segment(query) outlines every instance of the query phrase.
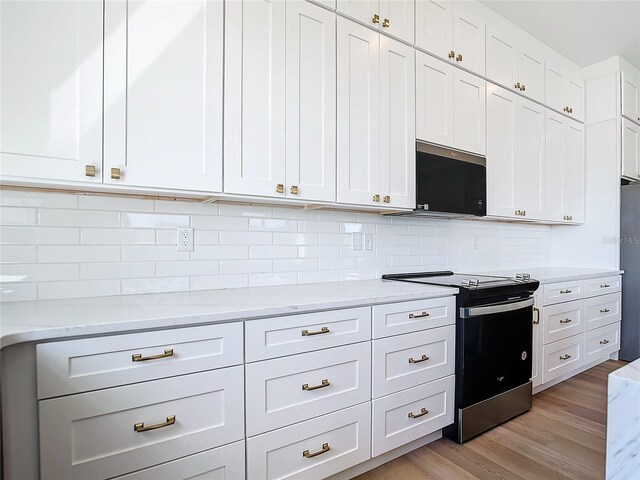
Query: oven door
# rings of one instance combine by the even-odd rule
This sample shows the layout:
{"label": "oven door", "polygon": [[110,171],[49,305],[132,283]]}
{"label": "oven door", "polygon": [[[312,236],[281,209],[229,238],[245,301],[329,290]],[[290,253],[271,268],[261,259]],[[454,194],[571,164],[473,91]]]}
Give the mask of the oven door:
{"label": "oven door", "polygon": [[532,369],[532,319],[534,299],[528,299],[460,309],[458,347],[458,373],[462,380],[459,393],[459,407],[464,408],[530,381]]}

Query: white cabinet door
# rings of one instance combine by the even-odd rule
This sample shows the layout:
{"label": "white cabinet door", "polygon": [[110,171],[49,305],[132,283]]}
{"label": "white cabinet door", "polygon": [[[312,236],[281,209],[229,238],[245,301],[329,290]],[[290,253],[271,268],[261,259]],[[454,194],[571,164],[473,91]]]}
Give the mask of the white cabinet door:
{"label": "white cabinet door", "polygon": [[548,109],[546,111],[545,142],[545,219],[555,221],[562,221],[565,214],[564,197],[564,189],[563,185],[565,176],[564,174],[565,164],[565,118],[561,115]]}
{"label": "white cabinet door", "polygon": [[437,59],[430,55],[417,51],[416,56],[416,138],[423,141],[452,147],[454,143],[454,117],[453,113],[454,91],[454,68],[451,64]]}
{"label": "white cabinet door", "polygon": [[415,87],[415,63],[414,48],[384,36],[380,36],[380,184],[379,191],[386,206],[405,208],[415,208]]}
{"label": "white cabinet door", "polygon": [[542,219],[543,211],[544,159],[545,161],[544,146],[545,108],[522,97],[519,101],[517,117],[517,145],[515,159],[515,195],[517,208],[523,210],[522,216],[527,219]]}
{"label": "white cabinet door", "polygon": [[380,151],[379,146],[380,116],[379,33],[338,16],[337,23],[337,202],[367,205],[379,205],[374,200],[374,195],[380,195]]}
{"label": "white cabinet door", "polygon": [[517,153],[516,148],[517,117],[519,101],[518,95],[492,84],[487,83],[487,214],[492,215],[513,217],[517,208],[515,194],[516,179],[515,158]]}
{"label": "white cabinet door", "polygon": [[[337,11],[341,13],[373,28],[377,28],[382,21],[380,18],[381,16],[379,0],[337,0]],[[374,20],[374,16],[378,16],[378,20]]]}
{"label": "white cabinet door", "polygon": [[[103,1],[76,0],[63,2],[39,2],[3,1],[0,5],[0,84],[0,117],[2,121],[0,132],[0,170],[3,177],[21,177],[77,181],[100,182],[102,175],[102,76],[103,50]],[[95,176],[85,176],[86,165],[95,167]]]}
{"label": "white cabinet door", "polygon": [[545,83],[544,102],[548,107],[576,120],[583,121],[584,117],[583,83],[580,71],[564,66],[562,60],[547,58],[545,72]]}
{"label": "white cabinet door", "polygon": [[222,191],[222,153],[223,7],[215,0],[150,2],[142,0],[132,0],[127,2],[105,2],[105,130],[104,181],[108,183],[191,190]]}
{"label": "white cabinet door", "polygon": [[476,76],[455,68],[453,73],[454,81],[453,93],[454,103],[454,148],[484,155],[486,151],[486,82]]}
{"label": "white cabinet door", "polygon": [[634,72],[628,71],[623,71],[621,74],[622,87],[621,91],[622,95],[622,115],[635,122],[640,122],[640,79]]}
{"label": "white cabinet door", "polygon": [[584,222],[584,217],[585,199],[584,200],[585,177],[584,126],[580,123],[569,119],[565,121],[564,134],[564,156],[563,181],[564,215],[568,217],[564,220],[575,223],[580,223]]}
{"label": "white cabinet door", "polygon": [[509,28],[503,27],[493,24],[488,24],[486,36],[486,77],[492,81],[499,83],[509,89],[514,89],[517,81],[516,65],[517,55],[515,35],[511,32]]}
{"label": "white cabinet door", "polygon": [[564,112],[567,105],[564,88],[565,78],[565,74],[560,65],[555,66],[554,62],[547,59],[545,71],[545,105],[552,109],[560,112]]}
{"label": "white cabinet door", "polygon": [[451,58],[449,55],[453,48],[453,2],[446,0],[416,0],[415,5],[415,46],[418,48],[436,55],[442,58]]}
{"label": "white cabinet door", "polygon": [[460,4],[456,4],[454,9],[453,32],[454,36],[453,47],[456,63],[462,67],[480,75],[485,75],[485,21],[469,12]]}
{"label": "white cabinet door", "polygon": [[584,85],[582,80],[576,77],[566,76],[564,84],[564,96],[567,101],[568,112],[570,117],[580,121],[584,121]]}
{"label": "white cabinet door", "polygon": [[285,2],[261,0],[239,0],[225,3],[225,53],[224,140],[225,144],[224,167],[224,191],[230,193],[285,197]]}
{"label": "white cabinet door", "polygon": [[335,201],[336,135],[336,46],[335,27],[336,17],[334,13],[305,1],[295,0],[286,3],[286,195],[290,197],[331,202]]}
{"label": "white cabinet door", "polygon": [[635,180],[640,179],[640,126],[626,119],[623,119],[622,124],[622,176]]}
{"label": "white cabinet door", "polygon": [[526,48],[522,45],[518,50],[517,59],[517,82],[521,82],[521,90],[522,94],[536,101],[540,102],[544,102],[545,65],[544,57],[542,53],[532,45],[530,48]]}
{"label": "white cabinet door", "polygon": [[414,0],[380,0],[380,25],[382,25],[381,31],[388,35],[393,36],[410,44],[414,43],[415,37],[414,33],[415,15]]}

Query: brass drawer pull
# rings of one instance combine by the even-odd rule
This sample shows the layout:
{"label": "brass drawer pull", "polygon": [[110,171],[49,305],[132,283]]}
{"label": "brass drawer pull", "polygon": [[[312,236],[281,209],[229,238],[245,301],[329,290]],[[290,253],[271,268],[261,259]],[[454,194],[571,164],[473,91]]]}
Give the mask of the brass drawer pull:
{"label": "brass drawer pull", "polygon": [[134,424],[134,431],[138,433],[157,429],[166,427],[172,425],[176,423],[176,419],[175,415],[173,416],[167,416],[165,422],[160,423],[153,425],[145,426],[144,423],[138,423]]}
{"label": "brass drawer pull", "polygon": [[383,197],[383,202],[386,203],[390,203],[391,199],[390,201],[390,196],[388,195]]}
{"label": "brass drawer pull", "polygon": [[284,184],[277,184],[276,187],[276,192],[281,194],[284,193]]}
{"label": "brass drawer pull", "polygon": [[428,414],[429,413],[427,409],[422,407],[420,413],[415,414],[412,412],[411,411],[408,415],[408,418],[418,418]]}
{"label": "brass drawer pull", "polygon": [[160,354],[143,357],[142,354],[133,354],[132,357],[132,361],[135,362],[154,360],[164,358],[170,357],[174,355],[174,353],[173,349],[166,349],[165,348],[164,353]]}
{"label": "brass drawer pull", "polygon": [[298,195],[299,193],[299,187],[295,185],[292,185],[290,189],[291,194]]}
{"label": "brass drawer pull", "polygon": [[609,313],[610,311],[610,310],[606,308],[604,309],[600,309],[600,313]]}
{"label": "brass drawer pull", "polygon": [[330,451],[330,447],[328,443],[324,443],[322,446],[321,450],[312,453],[308,450],[303,451],[303,457],[308,458],[312,458],[320,455]]}
{"label": "brass drawer pull", "polygon": [[86,165],[85,168],[85,176],[91,177],[95,177],[96,173],[96,167],[93,165]]}
{"label": "brass drawer pull", "polygon": [[561,360],[566,360],[571,358],[571,355],[567,354],[565,354],[561,356],[558,358]]}
{"label": "brass drawer pull", "polygon": [[568,290],[568,289],[566,290],[560,290],[559,294],[560,293],[561,294],[565,294],[572,293],[572,290]]}
{"label": "brass drawer pull", "polygon": [[572,320],[568,318],[563,319],[565,320],[560,320],[559,323],[564,324],[570,323]]}
{"label": "brass drawer pull", "polygon": [[461,54],[458,54],[456,57],[456,61],[459,62],[461,62],[463,58]]}
{"label": "brass drawer pull", "polygon": [[375,194],[374,196],[373,194],[372,200],[375,202],[380,202],[380,196],[379,194]]}
{"label": "brass drawer pull", "polygon": [[448,57],[448,58],[452,59],[455,58],[455,53],[453,50],[449,52]]}
{"label": "brass drawer pull", "polygon": [[374,14],[372,18],[372,22],[375,24],[378,24],[380,19],[380,18],[378,14]]}
{"label": "brass drawer pull", "polygon": [[120,168],[111,168],[111,178],[117,180],[121,179],[121,172]]}
{"label": "brass drawer pull", "polygon": [[609,340],[605,339],[603,340],[602,340],[598,343],[605,345],[609,343]]}
{"label": "brass drawer pull", "polygon": [[602,284],[601,283],[600,288],[608,288],[611,286],[608,284]]}
{"label": "brass drawer pull", "polygon": [[302,390],[307,391],[311,391],[323,388],[330,386],[330,381],[329,383],[328,379],[323,379],[320,385],[312,386],[311,387],[307,384],[303,384],[302,386]]}
{"label": "brass drawer pull", "polygon": [[390,26],[390,21],[388,19],[384,19],[383,24],[382,23],[383,28],[389,28]]}
{"label": "brass drawer pull", "polygon": [[428,312],[424,311],[422,313],[418,314],[410,313],[409,316],[410,319],[421,318],[430,316],[430,314]]}
{"label": "brass drawer pull", "polygon": [[429,360],[429,358],[428,356],[423,354],[420,359],[415,360],[417,359],[411,358],[409,359],[409,363],[411,364],[420,363]]}
{"label": "brass drawer pull", "polygon": [[330,331],[328,327],[321,327],[321,329],[317,331],[302,330],[301,335],[304,336],[310,336],[323,334],[330,333]]}

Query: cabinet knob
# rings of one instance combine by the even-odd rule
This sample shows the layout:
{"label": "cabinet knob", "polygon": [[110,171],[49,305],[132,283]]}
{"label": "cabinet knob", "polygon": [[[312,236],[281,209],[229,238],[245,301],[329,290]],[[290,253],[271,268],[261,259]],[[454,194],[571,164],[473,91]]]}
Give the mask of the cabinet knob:
{"label": "cabinet knob", "polygon": [[121,179],[121,172],[120,168],[111,168],[111,178],[115,180],[117,180]]}
{"label": "cabinet knob", "polygon": [[390,196],[388,196],[390,195],[384,196],[383,201],[383,202],[388,204],[389,202],[390,204]]}
{"label": "cabinet knob", "polygon": [[281,194],[284,193],[284,184],[277,184],[276,187],[276,192]]}
{"label": "cabinet knob", "polygon": [[380,202],[380,195],[378,194],[374,194],[372,200],[375,202]]}
{"label": "cabinet knob", "polygon": [[448,57],[449,58],[451,59],[455,58],[455,50],[454,52],[453,50],[449,52]]}
{"label": "cabinet knob", "polygon": [[390,25],[390,21],[388,19],[384,19],[382,24],[383,28],[388,28]]}
{"label": "cabinet knob", "polygon": [[372,20],[372,21],[374,24],[378,24],[380,20],[380,18],[378,14],[374,14]]}
{"label": "cabinet knob", "polygon": [[519,90],[521,89],[521,85],[518,81],[514,86],[514,88],[515,88]]}
{"label": "cabinet knob", "polygon": [[569,113],[573,113],[573,111],[572,107],[569,107]]}
{"label": "cabinet knob", "polygon": [[456,61],[459,62],[461,62],[463,58],[461,54],[458,54],[456,57]]}
{"label": "cabinet knob", "polygon": [[525,84],[522,84],[521,87],[521,91],[525,91],[526,89],[526,88]]}
{"label": "cabinet knob", "polygon": [[298,195],[299,193],[299,187],[296,185],[292,185],[290,189],[291,194]]}
{"label": "cabinet knob", "polygon": [[86,165],[85,168],[85,176],[91,177],[95,177],[96,173],[96,167],[93,165]]}

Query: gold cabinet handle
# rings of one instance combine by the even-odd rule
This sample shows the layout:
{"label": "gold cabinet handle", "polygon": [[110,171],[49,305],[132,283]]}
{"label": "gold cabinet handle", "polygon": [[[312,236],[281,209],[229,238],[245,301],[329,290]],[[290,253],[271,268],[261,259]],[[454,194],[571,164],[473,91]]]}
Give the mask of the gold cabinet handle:
{"label": "gold cabinet handle", "polygon": [[389,204],[390,202],[390,197],[391,196],[387,195],[383,197],[383,202]]}
{"label": "gold cabinet handle", "polygon": [[411,411],[408,415],[408,418],[419,418],[423,416],[428,414],[430,412],[425,408],[421,408],[420,413],[415,414],[412,412]]}
{"label": "gold cabinet handle", "polygon": [[600,313],[609,313],[610,311],[610,310],[606,308],[604,309],[600,309]]}
{"label": "gold cabinet handle", "polygon": [[573,111],[572,107],[569,107],[569,113],[573,113]]}
{"label": "gold cabinet handle", "polygon": [[93,165],[88,165],[90,164],[86,165],[85,166],[85,176],[91,177],[95,177],[96,173],[96,167]]}
{"label": "gold cabinet handle", "polygon": [[429,360],[429,358],[428,356],[423,354],[420,359],[409,358],[409,363],[412,364],[420,363],[425,361]]}
{"label": "gold cabinet handle", "polygon": [[325,326],[326,327],[321,327],[321,329],[317,331],[302,330],[301,335],[304,336],[312,336],[317,335],[330,333],[330,332],[329,328]]}
{"label": "gold cabinet handle", "polygon": [[451,50],[448,55],[448,58],[452,59],[455,58],[455,51]]}
{"label": "gold cabinet handle", "polygon": [[602,340],[598,343],[605,345],[609,343],[609,340],[605,339],[603,340]]}
{"label": "gold cabinet handle", "polygon": [[521,85],[518,81],[514,86],[514,88],[515,88],[519,90],[521,89]]}
{"label": "gold cabinet handle", "polygon": [[299,187],[295,185],[292,185],[290,189],[291,194],[298,195],[299,193]]}
{"label": "gold cabinet handle", "polygon": [[564,324],[571,323],[572,321],[571,319],[567,318],[563,319],[565,320],[560,320],[559,323]]}
{"label": "gold cabinet handle", "polygon": [[430,316],[429,312],[423,311],[419,314],[410,313],[408,318],[412,319],[421,318]]}
{"label": "gold cabinet handle", "polygon": [[328,443],[324,443],[322,446],[321,450],[312,453],[308,450],[303,451],[303,457],[308,458],[312,458],[320,455],[330,451],[330,447]]}
{"label": "gold cabinet handle", "polygon": [[522,211],[522,215],[525,216],[526,216],[526,211]]}
{"label": "gold cabinet handle", "polygon": [[281,194],[284,193],[284,184],[277,184],[276,187],[276,192]]}
{"label": "gold cabinet handle", "polygon": [[120,168],[111,168],[111,178],[117,180],[121,179],[121,172]]}
{"label": "gold cabinet handle", "polygon": [[380,202],[380,196],[379,194],[375,194],[374,196],[373,194],[372,200],[375,202]]}
{"label": "gold cabinet handle", "polygon": [[567,290],[560,290],[559,294],[567,294],[572,293],[572,290],[565,289]]}
{"label": "gold cabinet handle", "polygon": [[522,84],[521,87],[521,91],[525,91],[526,89],[526,88],[525,84]]}
{"label": "gold cabinet handle", "polygon": [[609,288],[610,286],[610,284],[602,284],[601,283],[600,288]]}
{"label": "gold cabinet handle", "polygon": [[141,355],[143,354],[133,354],[132,357],[132,361],[135,362],[154,360],[164,358],[170,357],[174,355],[174,353],[173,349],[166,349],[165,348],[164,353],[155,355],[147,356],[145,357]]}
{"label": "gold cabinet handle", "polygon": [[307,391],[311,391],[323,388],[330,386],[330,381],[329,383],[328,379],[322,379],[321,384],[313,386],[309,386],[308,384],[303,384],[302,386],[302,390]]}
{"label": "gold cabinet handle", "polygon": [[540,323],[540,310],[538,307],[534,307],[533,309],[536,315],[536,317],[533,321],[533,324],[536,325]]}
{"label": "gold cabinet handle", "polygon": [[565,354],[561,356],[558,358],[561,360],[566,360],[571,358],[571,355],[567,354]]}
{"label": "gold cabinet handle", "polygon": [[378,14],[374,14],[372,20],[372,21],[374,24],[378,24],[380,19],[379,15]]}
{"label": "gold cabinet handle", "polygon": [[152,425],[146,426],[142,423],[138,423],[134,424],[134,431],[138,433],[157,429],[166,427],[172,425],[176,424],[176,419],[175,415],[173,416],[167,416],[165,422],[160,423]]}
{"label": "gold cabinet handle", "polygon": [[390,21],[388,19],[384,19],[383,24],[382,23],[383,28],[388,28],[390,25]]}
{"label": "gold cabinet handle", "polygon": [[461,62],[463,58],[461,54],[458,54],[456,57],[456,61],[459,62]]}

